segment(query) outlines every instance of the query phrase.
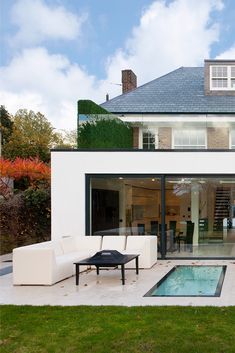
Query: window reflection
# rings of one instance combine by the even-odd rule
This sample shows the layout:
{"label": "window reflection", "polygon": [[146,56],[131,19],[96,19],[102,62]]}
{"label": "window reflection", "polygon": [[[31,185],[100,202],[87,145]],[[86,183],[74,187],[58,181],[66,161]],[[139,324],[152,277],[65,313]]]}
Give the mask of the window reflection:
{"label": "window reflection", "polygon": [[173,179],[167,179],[166,186],[166,223],[175,222],[175,228],[174,233],[171,238],[172,243],[168,244],[167,249],[169,256],[175,256],[174,252],[178,252],[177,256],[197,256],[201,257],[230,256],[235,256],[235,219],[234,215],[235,199],[235,180],[227,178],[175,178]]}
{"label": "window reflection", "polygon": [[[152,177],[108,177],[91,177],[91,234],[96,235],[157,235],[159,248],[164,248],[167,257],[235,257],[235,178],[182,177],[166,178],[165,190],[161,190],[161,183],[160,178]],[[165,234],[161,234],[161,223],[165,216]],[[165,206],[163,211],[161,204],[162,193],[165,200]],[[164,238],[164,244],[159,243]]]}

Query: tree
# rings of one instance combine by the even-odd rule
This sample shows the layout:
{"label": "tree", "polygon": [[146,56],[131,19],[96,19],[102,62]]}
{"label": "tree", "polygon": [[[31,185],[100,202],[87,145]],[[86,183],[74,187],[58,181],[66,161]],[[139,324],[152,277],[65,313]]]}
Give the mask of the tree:
{"label": "tree", "polygon": [[5,145],[3,151],[5,157],[13,160],[17,157],[26,158],[33,157],[37,157],[41,160],[47,162],[50,160],[50,150],[53,146],[61,143],[60,137],[54,130],[54,129],[48,120],[40,112],[36,113],[32,111],[27,111],[26,109],[18,110],[14,117],[13,122],[13,130],[10,136],[8,141]]}
{"label": "tree", "polygon": [[118,148],[122,149],[127,148],[132,148],[132,143],[133,139],[132,134],[132,128],[126,123],[117,118],[106,118],[104,117],[100,118],[96,117],[98,118],[93,118],[79,126],[78,135],[78,148],[102,148],[113,149]]}
{"label": "tree", "polygon": [[60,130],[59,134],[61,143],[56,145],[55,148],[60,149],[73,149],[77,148],[77,130],[75,129],[73,130]]}
{"label": "tree", "polygon": [[[2,104],[0,107],[0,136],[1,144],[0,149],[8,142],[10,137],[12,133],[13,127],[13,123],[11,115],[8,112]],[[1,152],[0,154],[1,156]]]}
{"label": "tree", "polygon": [[36,188],[40,183],[44,183],[44,187],[48,187],[50,182],[50,167],[46,164],[42,162],[37,159],[31,159],[33,158],[25,159],[17,158],[13,161],[1,158],[0,161],[0,195],[7,199],[13,196],[12,180],[19,181],[26,178],[25,188],[31,187],[32,188]]}
{"label": "tree", "polygon": [[[1,243],[0,254],[11,252],[15,247],[50,239],[51,215],[50,196],[50,168],[47,164],[36,159],[25,159],[17,158],[13,161],[4,159],[0,159],[0,196],[0,212],[1,216],[0,229],[0,241]],[[13,189],[13,179],[14,181],[14,187],[19,186],[17,189]]]}

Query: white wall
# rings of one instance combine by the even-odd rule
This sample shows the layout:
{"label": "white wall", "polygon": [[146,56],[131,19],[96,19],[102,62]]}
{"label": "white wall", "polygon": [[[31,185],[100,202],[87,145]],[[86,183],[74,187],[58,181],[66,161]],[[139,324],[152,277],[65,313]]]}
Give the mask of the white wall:
{"label": "white wall", "polygon": [[158,152],[135,151],[129,152],[105,152],[71,151],[72,152],[52,151],[52,239],[55,240],[67,235],[80,236],[85,235],[85,174],[233,174],[235,177],[235,152]]}

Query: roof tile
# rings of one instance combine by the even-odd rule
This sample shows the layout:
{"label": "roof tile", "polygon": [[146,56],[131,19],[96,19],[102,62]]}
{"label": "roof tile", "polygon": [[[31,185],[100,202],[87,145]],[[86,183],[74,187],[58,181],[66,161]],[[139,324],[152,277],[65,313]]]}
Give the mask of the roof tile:
{"label": "roof tile", "polygon": [[130,92],[120,95],[100,105],[114,114],[117,113],[235,113],[235,96],[206,96],[204,93],[204,67],[182,67],[180,68],[141,86]]}

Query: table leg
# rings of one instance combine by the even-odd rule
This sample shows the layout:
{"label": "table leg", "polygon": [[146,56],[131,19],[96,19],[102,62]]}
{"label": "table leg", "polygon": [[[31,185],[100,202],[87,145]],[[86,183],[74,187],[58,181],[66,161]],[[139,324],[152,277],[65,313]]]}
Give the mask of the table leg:
{"label": "table leg", "polygon": [[79,284],[79,266],[80,265],[76,264],[76,283],[77,287]]}
{"label": "table leg", "polygon": [[96,270],[98,276],[99,274],[99,266],[96,266]]}
{"label": "table leg", "polygon": [[123,263],[121,266],[122,281],[122,285],[125,285],[125,271]]}
{"label": "table leg", "polygon": [[137,276],[139,274],[139,270],[138,259],[138,255],[136,258],[136,272]]}

